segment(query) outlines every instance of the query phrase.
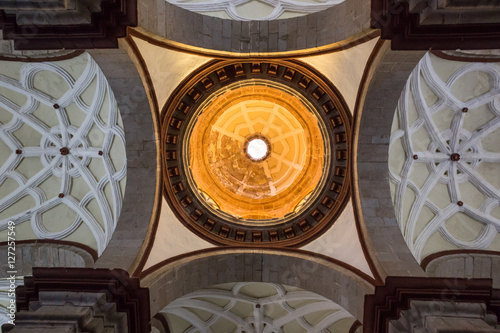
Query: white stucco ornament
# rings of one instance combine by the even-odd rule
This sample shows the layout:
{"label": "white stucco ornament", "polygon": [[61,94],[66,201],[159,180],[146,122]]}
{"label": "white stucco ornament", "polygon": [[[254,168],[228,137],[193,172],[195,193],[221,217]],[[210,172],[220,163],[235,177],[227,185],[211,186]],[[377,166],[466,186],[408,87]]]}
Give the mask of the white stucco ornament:
{"label": "white stucco ornament", "polygon": [[[345,327],[349,328],[355,320],[353,316],[339,305],[324,297],[314,293],[296,288],[270,283],[252,283],[240,282],[232,285],[226,284],[196,291],[175,300],[159,312],[168,316],[170,327],[184,327],[183,332],[201,333],[212,332],[279,333],[294,332],[331,332],[344,331]],[[335,326],[343,320],[342,327]]]}
{"label": "white stucco ornament", "polygon": [[[126,172],[125,138],[117,104],[106,78],[89,54],[84,53],[74,58],[58,62],[35,62],[29,63],[3,62],[0,72],[0,164],[0,212],[0,232],[5,232],[9,221],[15,221],[18,240],[37,238],[75,241],[94,247],[100,256],[110,240],[117,223],[122,206]],[[26,229],[26,223],[31,223],[31,230]]]}
{"label": "white stucco ornament", "polygon": [[167,0],[167,1],[184,9],[206,15],[232,19],[240,21],[259,20],[272,20],[280,18],[287,18],[304,15],[324,10],[328,8],[343,2],[344,0],[243,0],[203,0],[199,1],[187,0]]}
{"label": "white stucco ornament", "polygon": [[433,253],[456,249],[479,249],[498,250],[499,244],[497,235],[500,230],[500,185],[498,181],[500,168],[500,63],[470,63],[445,60],[428,53],[415,68],[406,84],[399,101],[390,142],[389,165],[396,216],[407,244],[418,261]]}

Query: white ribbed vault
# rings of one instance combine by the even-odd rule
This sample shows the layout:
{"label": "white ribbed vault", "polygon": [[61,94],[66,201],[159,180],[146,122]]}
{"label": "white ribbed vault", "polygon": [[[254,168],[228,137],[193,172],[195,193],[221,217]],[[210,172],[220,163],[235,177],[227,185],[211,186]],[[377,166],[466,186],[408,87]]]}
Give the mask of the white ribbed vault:
{"label": "white ribbed vault", "polygon": [[500,208],[499,174],[500,170],[500,149],[498,145],[500,138],[500,65],[496,63],[470,63],[445,60],[427,53],[412,73],[402,93],[394,120],[389,153],[389,165],[396,216],[408,246],[419,262],[432,253],[454,249],[478,249],[499,250]]}
{"label": "white ribbed vault", "polygon": [[210,0],[195,1],[189,0],[166,0],[169,2],[187,10],[207,15],[241,21],[256,20],[270,20],[288,18],[304,15],[321,11],[343,2],[345,0],[314,0],[312,1],[302,0]]}
{"label": "white ribbed vault", "polygon": [[16,240],[37,238],[74,241],[93,247],[100,255],[110,240],[117,223],[121,208],[126,175],[125,138],[116,101],[107,81],[100,69],[87,52],[74,58],[56,62],[37,62],[27,63],[3,61],[0,68],[0,235],[5,235],[9,220],[16,223]]}
{"label": "white ribbed vault", "polygon": [[217,332],[260,333],[315,332],[347,332],[355,320],[353,316],[340,306],[320,295],[294,287],[268,283],[246,283],[242,282],[219,285],[193,292],[172,302],[159,313],[165,314],[172,332],[193,333],[197,332],[204,333]]}

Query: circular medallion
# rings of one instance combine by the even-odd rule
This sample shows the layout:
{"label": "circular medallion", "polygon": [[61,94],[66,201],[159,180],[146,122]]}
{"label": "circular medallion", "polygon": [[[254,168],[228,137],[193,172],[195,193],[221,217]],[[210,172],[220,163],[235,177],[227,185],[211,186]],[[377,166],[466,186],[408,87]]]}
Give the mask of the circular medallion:
{"label": "circular medallion", "polygon": [[350,134],[350,116],[334,88],[308,69],[292,63],[239,63],[218,61],[208,65],[204,72],[190,78],[167,103],[164,112],[162,138],[166,198],[179,219],[189,228],[204,238],[216,244],[276,245],[293,246],[307,242],[327,229],[335,220],[348,200],[348,145]]}

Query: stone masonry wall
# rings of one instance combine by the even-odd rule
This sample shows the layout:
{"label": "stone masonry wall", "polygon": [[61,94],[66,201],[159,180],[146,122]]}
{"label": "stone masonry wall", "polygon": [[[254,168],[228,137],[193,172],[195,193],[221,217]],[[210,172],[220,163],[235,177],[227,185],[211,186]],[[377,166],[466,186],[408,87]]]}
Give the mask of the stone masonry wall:
{"label": "stone masonry wall", "polygon": [[463,253],[459,254],[452,254],[439,257],[433,260],[426,266],[426,271],[430,275],[428,276],[437,277],[472,278],[487,278],[493,280],[493,288],[500,288],[500,253],[496,255],[469,253]]}
{"label": "stone masonry wall", "polygon": [[309,291],[317,293],[335,302],[343,307],[361,322],[363,318],[364,295],[375,292],[372,285],[350,271],[330,262],[312,257],[308,255],[266,250],[229,250],[217,249],[217,250],[191,256],[166,265],[150,275],[142,279],[141,285],[155,291],[150,296],[152,317],[173,300],[196,290],[219,284],[239,281],[276,283],[299,287]]}
{"label": "stone masonry wall", "polygon": [[[24,276],[32,274],[32,267],[91,267],[94,261],[91,255],[83,249],[66,244],[40,243],[33,243],[31,244],[17,244],[15,252],[15,269],[17,272],[17,276]],[[8,268],[8,248],[6,245],[0,247],[1,264],[2,268],[0,278],[4,278],[10,275],[6,272],[12,270]]]}
{"label": "stone masonry wall", "polygon": [[194,46],[216,50],[236,52],[266,52],[289,51],[322,46],[347,39],[369,28],[370,18],[370,0],[347,0],[326,10],[304,16],[289,19],[266,21],[239,21],[217,18],[188,11],[171,4],[164,0],[138,0],[139,20],[139,26],[153,33],[174,41]]}
{"label": "stone masonry wall", "polygon": [[423,52],[405,52],[389,50],[383,57],[375,72],[367,93],[361,117],[357,156],[358,182],[363,217],[368,241],[374,252],[372,256],[383,271],[382,277],[389,276],[424,276],[425,274],[416,261],[405,243],[395,216],[389,187],[388,152],[392,121],[401,92],[411,72],[423,55]]}
{"label": "stone masonry wall", "polygon": [[157,166],[156,161],[156,141],[150,107],[141,79],[133,63],[124,50],[120,49],[108,49],[106,50],[92,50],[88,51],[100,67],[107,79],[115,95],[124,125],[126,143],[127,165],[127,180],[122,211],[118,223],[111,240],[106,249],[96,263],[96,267],[129,269],[137,256],[145,239],[148,230],[154,202]]}

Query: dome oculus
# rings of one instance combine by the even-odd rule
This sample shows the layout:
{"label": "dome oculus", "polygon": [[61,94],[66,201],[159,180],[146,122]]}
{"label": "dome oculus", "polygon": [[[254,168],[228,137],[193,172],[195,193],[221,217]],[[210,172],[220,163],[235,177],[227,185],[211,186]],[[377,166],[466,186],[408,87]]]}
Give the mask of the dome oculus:
{"label": "dome oculus", "polygon": [[263,137],[258,136],[254,136],[248,140],[245,144],[245,152],[248,157],[253,161],[257,162],[261,161],[265,159],[269,156],[270,152],[268,141]]}

